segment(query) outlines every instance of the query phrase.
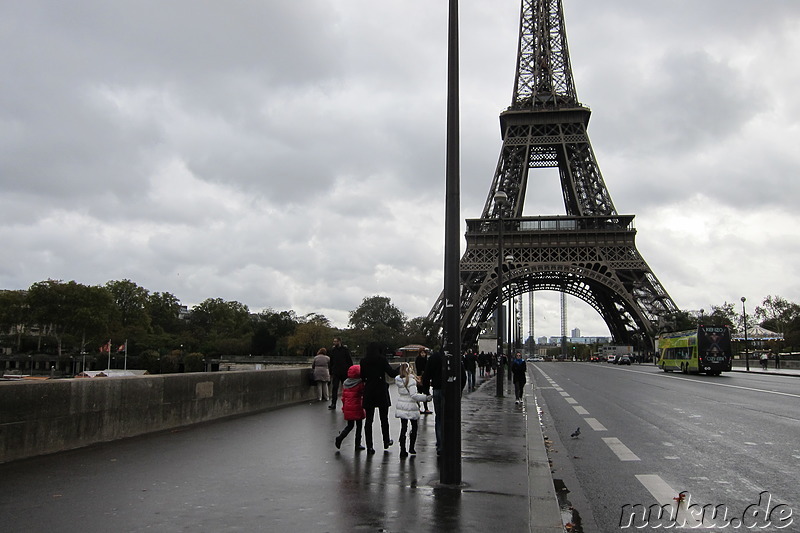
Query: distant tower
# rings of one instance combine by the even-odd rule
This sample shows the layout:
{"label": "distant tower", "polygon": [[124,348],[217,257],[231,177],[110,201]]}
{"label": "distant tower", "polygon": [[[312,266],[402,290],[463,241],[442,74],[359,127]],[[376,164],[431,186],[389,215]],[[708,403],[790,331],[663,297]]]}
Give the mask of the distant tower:
{"label": "distant tower", "polygon": [[567,306],[566,293],[561,291],[560,295],[561,325],[561,335],[560,339],[561,351],[562,355],[566,356],[567,346]]}
{"label": "distant tower", "polygon": [[532,344],[535,344],[535,329],[534,325],[535,315],[534,311],[535,307],[534,293],[532,291],[528,293],[529,315],[529,332],[528,336]]}
{"label": "distant tower", "polygon": [[[635,244],[634,215],[621,215],[617,213],[603,179],[588,137],[587,126],[592,112],[578,101],[570,61],[561,0],[521,0],[517,68],[511,105],[499,115],[503,146],[481,217],[467,220],[466,250],[461,260],[461,328],[464,344],[475,344],[479,330],[478,324],[488,319],[496,305],[500,214],[503,209],[504,255],[514,258],[503,264],[502,300],[537,290],[552,290],[572,295],[586,302],[598,312],[607,325],[615,342],[629,344],[650,341],[657,330],[658,319],[678,309],[638,251]],[[523,209],[530,171],[544,168],[558,168],[566,215],[523,217]],[[443,304],[441,295],[428,317],[441,325]],[[495,194],[504,192],[508,201],[495,204]]]}

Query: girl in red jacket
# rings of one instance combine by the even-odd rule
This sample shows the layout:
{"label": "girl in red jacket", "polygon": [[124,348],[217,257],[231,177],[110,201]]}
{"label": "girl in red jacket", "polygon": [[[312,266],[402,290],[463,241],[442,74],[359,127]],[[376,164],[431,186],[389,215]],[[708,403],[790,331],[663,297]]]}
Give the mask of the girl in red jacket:
{"label": "girl in red jacket", "polygon": [[335,439],[335,445],[338,450],[341,446],[341,443],[352,430],[354,425],[356,426],[356,434],[355,451],[357,452],[366,449],[362,445],[362,431],[363,421],[366,416],[366,413],[363,407],[363,398],[365,385],[360,376],[360,365],[353,365],[348,369],[347,378],[343,383],[342,394],[342,409],[347,425]]}

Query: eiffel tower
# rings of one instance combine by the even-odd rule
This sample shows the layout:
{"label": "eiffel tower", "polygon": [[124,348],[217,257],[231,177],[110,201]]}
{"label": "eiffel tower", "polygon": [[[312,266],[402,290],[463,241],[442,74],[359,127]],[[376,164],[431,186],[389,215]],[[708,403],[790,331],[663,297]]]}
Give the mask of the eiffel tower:
{"label": "eiffel tower", "polygon": [[[615,342],[650,348],[660,317],[679,310],[635,247],[634,215],[618,215],[607,190],[588,137],[587,128],[591,111],[578,101],[570,63],[563,12],[562,0],[522,0],[516,77],[511,107],[499,114],[503,146],[481,218],[467,220],[466,250],[460,262],[462,346],[475,346],[482,324],[490,319],[497,304],[499,251],[501,234],[503,241],[502,301],[536,290],[553,290],[572,295],[588,303],[604,319]],[[522,217],[523,206],[531,169],[558,168],[566,215]],[[441,295],[427,318],[441,325],[444,299]]]}

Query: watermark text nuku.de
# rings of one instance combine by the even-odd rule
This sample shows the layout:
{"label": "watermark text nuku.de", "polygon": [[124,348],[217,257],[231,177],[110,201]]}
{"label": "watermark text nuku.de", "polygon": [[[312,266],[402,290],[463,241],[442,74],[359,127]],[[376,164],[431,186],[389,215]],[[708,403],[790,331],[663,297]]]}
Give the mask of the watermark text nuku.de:
{"label": "watermark text nuku.de", "polygon": [[785,504],[773,504],[771,495],[767,490],[759,493],[758,502],[747,506],[740,514],[722,504],[710,504],[702,505],[691,502],[691,495],[684,490],[674,499],[674,503],[645,505],[641,504],[627,504],[623,506],[619,524],[620,528],[658,528],[669,529],[676,528],[757,530],[769,527],[776,529],[786,528],[793,524],[792,508]]}

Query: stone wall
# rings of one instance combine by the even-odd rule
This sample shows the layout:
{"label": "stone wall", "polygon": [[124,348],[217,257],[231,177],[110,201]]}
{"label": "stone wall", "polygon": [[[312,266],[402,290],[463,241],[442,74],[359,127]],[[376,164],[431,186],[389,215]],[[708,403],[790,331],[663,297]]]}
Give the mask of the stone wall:
{"label": "stone wall", "polygon": [[77,448],[103,442],[256,412],[315,399],[316,389],[308,385],[306,368],[254,371],[172,374],[147,376],[70,379],[32,381],[0,382],[0,463]]}

